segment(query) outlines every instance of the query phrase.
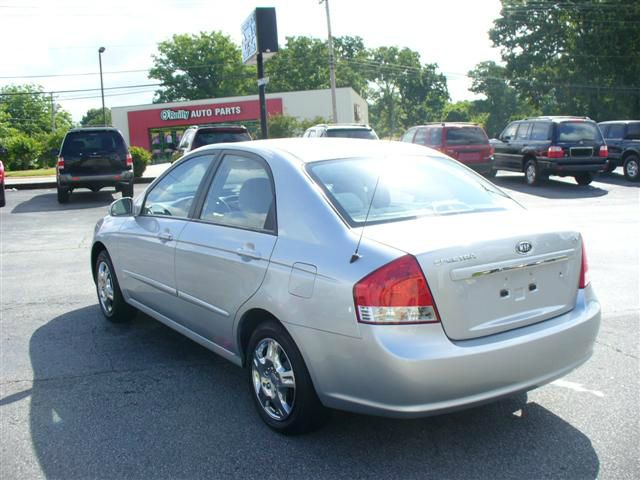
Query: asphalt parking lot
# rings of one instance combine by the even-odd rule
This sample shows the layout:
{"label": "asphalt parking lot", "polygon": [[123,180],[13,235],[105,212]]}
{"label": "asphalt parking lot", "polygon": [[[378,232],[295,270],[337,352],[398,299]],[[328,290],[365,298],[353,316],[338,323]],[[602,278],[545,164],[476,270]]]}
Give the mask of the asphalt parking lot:
{"label": "asphalt parking lot", "polygon": [[[528,208],[584,233],[593,283],[603,305],[603,322],[592,360],[561,380],[519,397],[461,412],[416,420],[391,420],[336,412],[326,428],[304,437],[283,437],[267,429],[254,411],[245,372],[141,313],[132,324],[114,325],[102,320],[89,267],[89,254],[94,224],[119,193],[76,191],[67,205],[58,205],[55,189],[7,191],[7,207],[0,209],[0,292],[0,414],[1,426],[0,469],[3,478],[262,478],[503,478],[640,479],[640,277],[640,184],[629,183],[619,174],[597,178],[589,188],[554,177],[541,187],[526,187],[522,175],[499,175],[495,181]],[[136,184],[136,194],[146,186]]]}

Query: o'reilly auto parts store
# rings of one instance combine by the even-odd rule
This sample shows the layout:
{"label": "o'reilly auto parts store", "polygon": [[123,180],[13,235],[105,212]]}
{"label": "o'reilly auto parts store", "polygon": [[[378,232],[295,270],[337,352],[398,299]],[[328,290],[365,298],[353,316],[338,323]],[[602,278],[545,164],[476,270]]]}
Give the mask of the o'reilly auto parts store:
{"label": "o'reilly auto parts store", "polygon": [[[177,145],[185,129],[192,125],[222,123],[233,123],[244,124],[249,127],[259,124],[260,110],[257,94],[249,96],[234,97],[112,108],[112,125],[120,130],[130,146],[139,146],[151,151],[154,157],[161,157],[170,150],[170,144]],[[317,90],[267,94],[267,111],[269,116],[281,114],[302,119],[331,118],[331,90]],[[336,92],[338,120],[341,123],[368,123],[368,105],[352,88],[338,88]]]}

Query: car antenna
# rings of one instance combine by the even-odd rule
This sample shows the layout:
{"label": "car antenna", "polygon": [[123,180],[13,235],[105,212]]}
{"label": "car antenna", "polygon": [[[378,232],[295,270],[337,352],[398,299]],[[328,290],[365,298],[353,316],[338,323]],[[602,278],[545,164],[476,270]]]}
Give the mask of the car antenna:
{"label": "car antenna", "polygon": [[355,250],[350,259],[350,263],[353,263],[358,260],[362,256],[357,252],[359,252],[359,248],[368,219],[370,212],[377,190],[380,178],[380,174],[379,174],[376,181],[371,198],[365,218],[357,245]]}

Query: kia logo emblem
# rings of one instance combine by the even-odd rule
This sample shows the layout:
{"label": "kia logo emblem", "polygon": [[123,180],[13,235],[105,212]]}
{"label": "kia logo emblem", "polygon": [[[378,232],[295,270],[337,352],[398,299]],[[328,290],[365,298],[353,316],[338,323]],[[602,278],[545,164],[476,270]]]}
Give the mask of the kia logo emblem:
{"label": "kia logo emblem", "polygon": [[533,245],[528,241],[521,241],[523,242],[519,242],[516,246],[516,252],[523,255],[529,253],[533,249]]}

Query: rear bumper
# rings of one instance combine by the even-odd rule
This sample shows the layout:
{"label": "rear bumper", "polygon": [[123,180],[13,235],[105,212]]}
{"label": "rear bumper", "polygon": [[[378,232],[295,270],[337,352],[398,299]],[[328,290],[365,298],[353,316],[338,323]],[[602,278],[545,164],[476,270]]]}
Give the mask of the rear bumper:
{"label": "rear bumper", "polygon": [[475,163],[470,163],[460,162],[468,167],[481,174],[486,174],[490,173],[494,166],[494,159],[490,159],[492,160]]}
{"label": "rear bumper", "polygon": [[58,174],[57,179],[58,186],[63,187],[73,187],[100,188],[108,186],[114,186],[124,184],[133,184],[134,174],[132,170],[123,171],[107,174],[97,174],[93,175],[81,174],[70,174],[66,173]]}
{"label": "rear bumper", "polygon": [[287,325],[305,358],[321,401],[329,407],[369,414],[411,418],[465,408],[538,387],[564,375],[589,359],[600,326],[600,305],[590,286],[579,292],[576,306],[571,312],[537,324],[507,332],[477,339],[453,342],[445,334],[440,324],[393,326],[360,325],[361,338],[345,337],[307,328]]}
{"label": "rear bumper", "polygon": [[565,175],[572,175],[582,173],[596,173],[605,171],[607,167],[608,163],[606,159],[597,157],[598,158],[592,158],[581,161],[561,162],[546,160],[538,160],[538,164],[542,174]]}

